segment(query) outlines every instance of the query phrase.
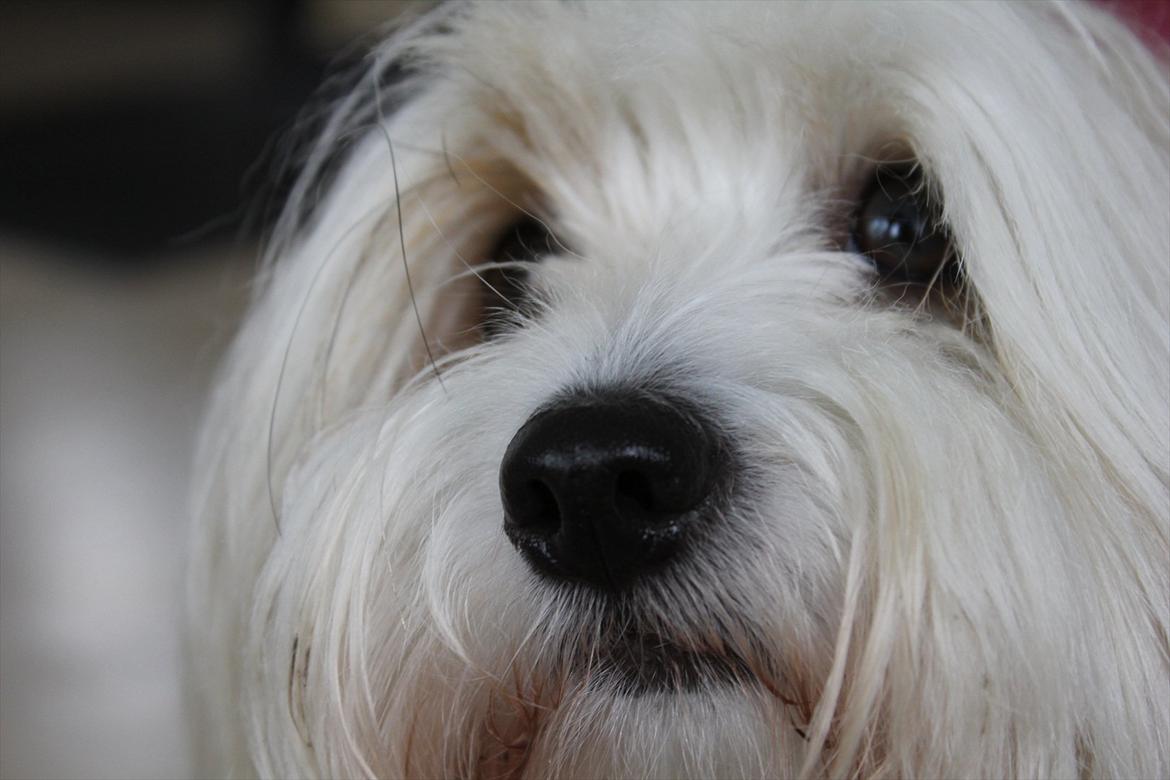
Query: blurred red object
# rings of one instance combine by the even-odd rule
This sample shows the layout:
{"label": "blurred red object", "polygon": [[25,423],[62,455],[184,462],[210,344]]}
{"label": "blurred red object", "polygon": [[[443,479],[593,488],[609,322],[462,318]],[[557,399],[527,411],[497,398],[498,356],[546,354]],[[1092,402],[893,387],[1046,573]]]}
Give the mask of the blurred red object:
{"label": "blurred red object", "polygon": [[1147,42],[1165,45],[1170,43],[1170,0],[1103,0],[1103,5],[1113,9],[1135,29]]}

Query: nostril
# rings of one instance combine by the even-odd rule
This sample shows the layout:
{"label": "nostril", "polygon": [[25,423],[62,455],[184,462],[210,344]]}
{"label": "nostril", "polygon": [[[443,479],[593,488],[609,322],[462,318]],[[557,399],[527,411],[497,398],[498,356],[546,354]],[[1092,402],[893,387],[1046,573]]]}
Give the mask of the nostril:
{"label": "nostril", "polygon": [[523,505],[517,513],[516,521],[527,529],[553,532],[560,526],[560,511],[554,494],[548,485],[537,479],[531,479],[524,486],[522,495]]}
{"label": "nostril", "polygon": [[633,508],[640,509],[642,513],[652,513],[656,511],[653,493],[649,478],[644,474],[637,471],[624,471],[618,475],[615,487],[616,499],[619,509]]}

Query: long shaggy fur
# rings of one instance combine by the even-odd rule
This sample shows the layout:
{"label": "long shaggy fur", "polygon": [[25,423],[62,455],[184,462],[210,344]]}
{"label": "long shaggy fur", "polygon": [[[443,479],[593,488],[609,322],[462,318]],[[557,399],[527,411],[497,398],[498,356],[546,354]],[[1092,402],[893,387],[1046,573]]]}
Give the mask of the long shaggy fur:
{"label": "long shaggy fur", "polygon": [[[372,55],[368,79],[336,106],[273,244],[271,263],[215,393],[200,449],[189,613],[206,772],[281,777],[1166,777],[1170,772],[1170,99],[1166,66],[1099,8],[1058,4],[490,3],[446,6],[395,34]],[[617,619],[600,597],[536,579],[504,536],[497,478],[505,446],[531,413],[564,389],[617,384],[669,389],[695,400],[736,447],[740,489],[712,544],[675,575],[638,590]],[[838,247],[843,218],[876,160],[913,156],[937,190],[967,281],[958,310],[932,312],[875,296],[864,261]],[[566,247],[531,272],[539,305],[496,340],[479,340],[476,268],[500,231],[525,210],[554,226]],[[748,670],[743,682],[632,696],[609,676],[604,656],[625,621]]]}

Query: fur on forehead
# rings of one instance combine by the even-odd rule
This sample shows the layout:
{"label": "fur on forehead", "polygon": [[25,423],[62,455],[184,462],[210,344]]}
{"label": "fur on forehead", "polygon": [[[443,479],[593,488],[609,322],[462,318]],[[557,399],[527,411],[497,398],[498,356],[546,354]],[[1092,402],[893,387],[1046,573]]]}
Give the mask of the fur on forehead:
{"label": "fur on forehead", "polygon": [[[1139,82],[1135,97],[1149,99],[1146,131],[1159,131],[1158,95],[1148,95],[1152,74],[1126,73],[1119,60],[1132,45],[1114,21],[1088,8],[1033,4],[988,9],[985,4],[796,3],[781,9],[762,3],[481,3],[453,9],[441,34],[421,37],[392,53],[434,75],[445,125],[478,129],[481,143],[525,170],[557,199],[571,205],[581,198],[594,211],[610,200],[581,194],[582,185],[625,183],[643,188],[630,196],[662,197],[654,185],[673,183],[703,192],[707,203],[738,189],[737,207],[775,200],[745,195],[773,193],[783,179],[800,183],[806,167],[818,181],[835,182],[840,168],[887,154],[892,141],[904,141],[926,162],[945,162],[984,145],[1003,144],[1022,117],[1038,116],[1036,144],[1067,151],[1067,119],[1082,111],[1075,125],[1101,134],[1082,109],[1116,102],[1108,93]],[[1006,77],[1022,85],[1010,94],[998,88]],[[1064,36],[1052,36],[1052,17],[1063,20]],[[1024,69],[1020,51],[1030,52]],[[704,155],[719,155],[715,166]]]}

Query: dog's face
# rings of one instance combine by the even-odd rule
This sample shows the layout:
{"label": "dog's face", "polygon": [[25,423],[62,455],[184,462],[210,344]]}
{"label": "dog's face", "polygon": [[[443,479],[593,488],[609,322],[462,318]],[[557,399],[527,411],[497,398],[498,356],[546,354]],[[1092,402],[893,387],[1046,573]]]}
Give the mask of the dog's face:
{"label": "dog's face", "polygon": [[1116,774],[1166,771],[1167,704],[1150,693],[1167,681],[1167,436],[1168,168],[1165,76],[1120,26],[1093,9],[979,4],[633,4],[460,6],[405,33],[382,53],[418,71],[402,109],[383,123],[376,89],[357,92],[337,116],[375,120],[265,290],[232,359],[205,441],[204,513],[210,522],[196,576],[195,628],[232,668],[217,675],[222,751],[244,740],[258,769],[280,775],[670,776]]}

